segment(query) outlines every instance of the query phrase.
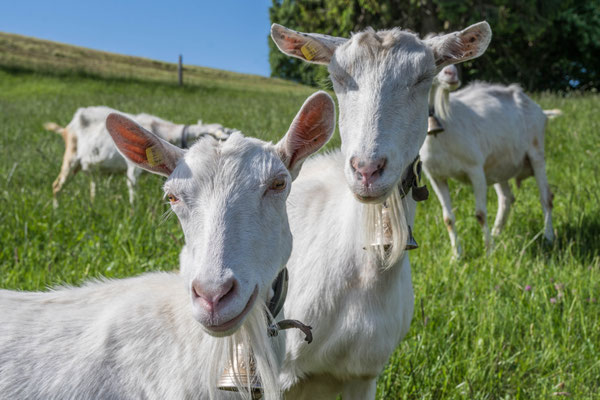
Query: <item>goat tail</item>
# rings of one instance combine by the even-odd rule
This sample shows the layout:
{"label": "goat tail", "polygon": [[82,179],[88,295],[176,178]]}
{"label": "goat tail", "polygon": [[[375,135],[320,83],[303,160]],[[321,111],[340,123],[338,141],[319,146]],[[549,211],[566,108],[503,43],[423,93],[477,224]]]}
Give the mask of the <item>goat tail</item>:
{"label": "goat tail", "polygon": [[46,130],[54,132],[61,135],[65,143],[66,148],[66,152],[69,153],[75,154],[77,149],[77,136],[71,133],[69,129],[61,126],[53,122],[47,122],[43,125]]}
{"label": "goat tail", "polygon": [[558,109],[552,109],[548,110],[543,110],[543,111],[547,118],[552,119],[560,116],[563,115],[563,114],[562,110]]}
{"label": "goat tail", "polygon": [[51,131],[64,136],[64,132],[65,128],[53,122],[47,122],[43,124],[43,125],[46,130]]}

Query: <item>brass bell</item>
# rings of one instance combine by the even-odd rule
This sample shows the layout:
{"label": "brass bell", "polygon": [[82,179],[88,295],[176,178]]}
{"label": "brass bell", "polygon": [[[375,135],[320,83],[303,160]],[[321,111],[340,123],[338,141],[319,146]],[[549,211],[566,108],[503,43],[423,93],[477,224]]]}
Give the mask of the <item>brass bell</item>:
{"label": "brass bell", "polygon": [[405,250],[410,250],[417,249],[419,246],[413,236],[411,227],[409,225],[408,227],[408,236],[405,248]]}
{"label": "brass bell", "polygon": [[428,118],[428,128],[427,133],[435,135],[444,131],[444,129],[440,122],[438,120],[434,115],[430,115]]}
{"label": "brass bell", "polygon": [[241,344],[239,345],[233,360],[232,363],[227,366],[221,375],[217,383],[218,390],[237,392],[240,387],[250,391],[251,397],[253,399],[262,399],[262,385],[256,374],[256,365],[253,356],[249,355],[249,360],[238,360],[238,356],[243,353]]}
{"label": "brass bell", "polygon": [[[376,236],[375,241],[370,246],[383,246],[384,251],[388,251],[392,244],[392,228],[390,219],[389,214],[389,209],[384,202],[382,209],[381,220],[377,222]],[[380,222],[382,225],[382,229],[380,229]]]}
{"label": "brass bell", "polygon": [[[256,370],[256,363],[251,352],[246,359],[241,359],[245,353],[241,344],[236,347],[236,352],[231,362],[225,369],[218,380],[217,385],[219,390],[238,392],[240,387],[247,392],[249,388],[252,399],[262,399],[263,388]],[[276,322],[271,319],[277,316],[282,309],[286,298],[288,281],[289,277],[287,268],[283,268],[272,285],[273,295],[268,304],[270,314],[266,316],[270,323],[267,329],[267,335],[270,337],[278,336],[279,331],[294,328],[301,330],[305,335],[305,340],[308,344],[312,342],[312,327],[304,324],[296,320],[287,319]]]}

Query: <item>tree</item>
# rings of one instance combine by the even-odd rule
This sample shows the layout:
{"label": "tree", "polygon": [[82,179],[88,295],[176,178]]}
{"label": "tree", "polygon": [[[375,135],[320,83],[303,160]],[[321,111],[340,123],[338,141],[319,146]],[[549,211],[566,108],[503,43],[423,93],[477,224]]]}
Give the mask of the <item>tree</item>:
{"label": "tree", "polygon": [[[270,12],[271,21],[297,30],[349,37],[352,32],[359,31],[369,26],[380,29],[398,26],[411,29],[423,35],[430,32],[458,30],[478,21],[487,20],[490,24],[494,35],[487,53],[478,59],[465,63],[463,70],[463,80],[479,79],[505,83],[519,83],[529,90],[540,90],[599,89],[600,82],[600,0],[484,0],[274,0]],[[327,85],[327,70],[323,67],[311,65],[283,55],[270,40],[271,75],[319,86]]]}

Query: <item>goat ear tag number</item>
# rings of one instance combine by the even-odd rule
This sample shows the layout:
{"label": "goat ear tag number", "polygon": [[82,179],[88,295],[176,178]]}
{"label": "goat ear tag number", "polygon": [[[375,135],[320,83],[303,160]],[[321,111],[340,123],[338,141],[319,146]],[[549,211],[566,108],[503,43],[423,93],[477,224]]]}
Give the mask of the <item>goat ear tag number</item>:
{"label": "goat ear tag number", "polygon": [[308,42],[300,48],[301,51],[305,58],[309,61],[310,61],[316,57],[318,51],[316,47],[315,47],[309,42]]}
{"label": "goat ear tag number", "polygon": [[150,166],[156,166],[162,164],[164,160],[163,159],[162,153],[159,147],[157,146],[153,146],[146,148],[146,154],[148,162]]}

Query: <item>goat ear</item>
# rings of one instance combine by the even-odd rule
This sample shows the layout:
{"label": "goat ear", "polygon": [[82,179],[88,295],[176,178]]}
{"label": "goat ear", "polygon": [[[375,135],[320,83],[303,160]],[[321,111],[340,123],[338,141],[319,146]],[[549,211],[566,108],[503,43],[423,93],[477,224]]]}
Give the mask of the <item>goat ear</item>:
{"label": "goat ear", "polygon": [[425,42],[432,50],[434,54],[437,72],[447,65],[459,63],[478,57],[485,52],[491,40],[492,34],[491,28],[487,22],[483,21],[473,25],[461,31],[426,39]]}
{"label": "goat ear", "polygon": [[124,157],[138,166],[148,171],[165,176],[169,176],[175,168],[178,161],[185,155],[183,150],[165,141],[142,127],[130,119],[120,114],[110,113],[106,120],[106,126],[118,150]]}
{"label": "goat ear", "polygon": [[294,180],[299,172],[302,164],[307,157],[315,152],[325,145],[331,137],[335,128],[335,105],[331,97],[325,91],[319,91],[308,98],[294,119],[287,133],[276,146],[279,156],[290,172]]}
{"label": "goat ear", "polygon": [[298,58],[311,63],[324,64],[329,64],[332,56],[338,46],[346,42],[347,39],[320,34],[310,33],[304,33],[291,30],[278,24],[271,25],[271,36],[279,49],[284,53],[290,56]]}

